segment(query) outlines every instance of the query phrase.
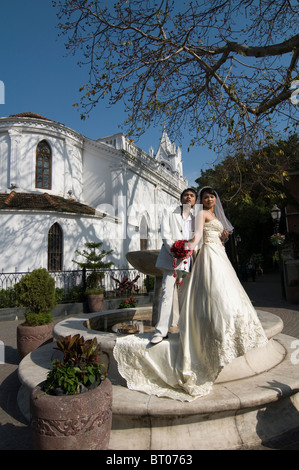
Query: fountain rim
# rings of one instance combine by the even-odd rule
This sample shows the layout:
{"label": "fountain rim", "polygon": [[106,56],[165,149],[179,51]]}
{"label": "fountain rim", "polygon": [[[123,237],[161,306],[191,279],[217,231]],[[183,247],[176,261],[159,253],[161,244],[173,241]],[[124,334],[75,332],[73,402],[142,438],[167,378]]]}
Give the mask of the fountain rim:
{"label": "fountain rim", "polygon": [[[102,335],[107,339],[116,341],[116,339],[121,334],[100,330],[96,330],[88,327],[87,322],[98,317],[112,316],[114,314],[120,314],[120,309],[116,309],[114,310],[110,310],[86,314],[81,314],[67,318],[56,324],[53,329],[53,335],[55,339],[60,335],[65,337],[70,334],[80,334],[89,339],[95,336]],[[268,338],[269,339],[282,332],[283,327],[283,323],[280,317],[270,312],[262,310],[256,309],[257,313],[262,317],[261,321],[263,325],[264,319],[272,319],[272,323],[268,324],[264,328]],[[137,312],[143,313],[152,308],[148,306],[143,307],[138,307],[125,309],[121,309],[122,312]]]}

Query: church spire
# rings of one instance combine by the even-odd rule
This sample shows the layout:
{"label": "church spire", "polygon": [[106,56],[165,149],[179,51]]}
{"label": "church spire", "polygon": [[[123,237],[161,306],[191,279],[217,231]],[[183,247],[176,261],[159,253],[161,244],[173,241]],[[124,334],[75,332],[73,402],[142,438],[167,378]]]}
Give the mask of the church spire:
{"label": "church spire", "polygon": [[182,170],[181,151],[179,147],[176,147],[175,143],[171,142],[167,133],[166,128],[164,123],[163,128],[162,135],[156,156],[155,157],[157,161],[158,161],[169,170],[174,173],[175,173],[182,178]]}

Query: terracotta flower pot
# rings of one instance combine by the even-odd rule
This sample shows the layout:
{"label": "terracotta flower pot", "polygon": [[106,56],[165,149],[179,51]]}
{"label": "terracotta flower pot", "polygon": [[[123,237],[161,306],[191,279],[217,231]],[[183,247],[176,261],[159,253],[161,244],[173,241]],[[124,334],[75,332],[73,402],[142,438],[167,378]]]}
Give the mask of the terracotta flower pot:
{"label": "terracotta flower pot", "polygon": [[88,306],[91,313],[102,311],[103,307],[104,298],[104,294],[87,294]]}
{"label": "terracotta flower pot", "polygon": [[112,420],[112,385],[109,379],[105,379],[97,388],[81,394],[73,395],[54,396],[45,394],[42,390],[41,384],[34,388],[32,392],[30,402],[31,420],[30,424],[32,429],[33,443],[34,449],[39,450],[108,450]]}
{"label": "terracotta flower pot", "polygon": [[26,326],[22,324],[17,326],[17,347],[19,355],[21,359],[34,350],[53,338],[53,323],[43,325],[35,326]]}

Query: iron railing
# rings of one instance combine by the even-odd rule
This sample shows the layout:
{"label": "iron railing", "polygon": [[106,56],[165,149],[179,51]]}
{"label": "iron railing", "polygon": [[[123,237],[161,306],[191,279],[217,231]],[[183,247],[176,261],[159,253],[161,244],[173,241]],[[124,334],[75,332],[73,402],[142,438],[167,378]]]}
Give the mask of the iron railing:
{"label": "iron railing", "polygon": [[[150,289],[150,282],[149,277],[135,269],[125,269],[112,268],[108,269],[103,269],[104,275],[102,282],[105,291],[104,294],[106,298],[119,297],[117,296],[126,297],[133,295],[142,294],[147,293]],[[83,269],[79,270],[57,271],[48,271],[55,281],[56,294],[58,302],[67,302],[82,301],[84,292],[86,287],[86,279],[91,271]],[[0,308],[9,307],[14,303],[14,287],[28,272],[3,273],[0,273]]]}

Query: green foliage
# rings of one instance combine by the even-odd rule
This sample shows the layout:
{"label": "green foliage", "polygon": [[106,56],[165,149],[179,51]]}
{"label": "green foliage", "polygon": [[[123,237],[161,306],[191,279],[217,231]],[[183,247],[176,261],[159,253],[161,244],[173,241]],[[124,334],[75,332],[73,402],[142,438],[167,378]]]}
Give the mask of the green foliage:
{"label": "green foliage", "polygon": [[9,308],[16,307],[17,300],[14,288],[10,288],[6,289],[1,289],[0,292],[0,308]]}
{"label": "green foliage", "polygon": [[81,253],[79,250],[76,250],[76,254],[85,258],[85,261],[81,262],[74,260],[72,260],[82,268],[93,271],[87,278],[87,288],[96,289],[101,285],[104,275],[104,274],[101,270],[105,268],[109,268],[114,263],[110,262],[103,262],[104,257],[109,255],[114,251],[112,250],[107,251],[101,248],[104,242],[88,242],[84,244],[89,250],[88,252],[85,248]]}
{"label": "green foliage", "polygon": [[101,287],[96,289],[90,288],[86,289],[85,294],[88,295],[93,295],[104,294],[104,289],[105,288]]}
{"label": "green foliage", "polygon": [[65,289],[61,288],[55,288],[56,303],[75,302],[83,302],[84,300],[84,292],[81,285],[77,285],[79,286],[75,286],[70,289],[66,291]]}
{"label": "green foliage", "polygon": [[29,312],[25,312],[24,317],[25,315],[25,325],[32,326],[38,326],[48,324],[52,322],[53,320],[53,315],[49,312],[43,312],[37,313]]}
{"label": "green foliage", "polygon": [[[38,321],[35,316],[45,313],[49,314],[56,304],[55,293],[55,284],[54,280],[50,275],[47,270],[43,268],[44,269],[37,269],[25,275],[14,287],[18,301],[22,306],[27,308],[26,314],[29,323],[31,316],[35,325]],[[27,314],[32,313],[36,314],[34,317]],[[44,320],[42,316],[40,321],[44,324]]]}
{"label": "green foliage", "polygon": [[154,290],[155,282],[155,277],[151,276],[147,276],[143,281],[143,283],[147,290],[147,292],[153,291]]}
{"label": "green foliage", "polygon": [[221,196],[221,200],[229,211],[233,214],[236,208],[241,207],[240,212],[253,208],[252,213],[256,213],[258,218],[269,214],[269,209],[276,203],[281,206],[285,205],[290,196],[283,182],[289,179],[289,170],[299,167],[299,139],[297,134],[290,137],[288,141],[280,141],[254,152],[250,155],[246,156],[243,152],[232,156],[229,155],[213,168],[201,173],[201,175],[196,181],[199,187],[207,185],[214,187]]}
{"label": "green foliage", "polygon": [[62,288],[55,288],[55,299],[56,303],[59,303],[63,301],[64,295],[64,289]]}
{"label": "green foliage", "polygon": [[87,290],[96,290],[101,286],[103,278],[104,278],[104,274],[103,272],[94,270],[91,274],[88,275],[86,280]]}
{"label": "green foliage", "polygon": [[63,352],[63,362],[72,361],[75,365],[79,366],[91,364],[96,361],[99,354],[101,350],[96,338],[85,340],[83,336],[77,334],[73,336],[70,335],[66,337],[59,336],[57,340],[57,349]]}
{"label": "green foliage", "polygon": [[87,391],[96,387],[104,380],[107,374],[105,365],[99,362],[99,356],[103,354],[95,337],[89,340],[85,340],[84,337],[77,334],[78,335],[63,337],[59,336],[57,340],[57,349],[63,353],[63,360],[55,360],[52,364],[53,368],[48,374],[43,388],[46,393],[54,395],[73,395]]}
{"label": "green foliage", "polygon": [[299,136],[295,134],[286,141],[280,141],[247,155],[243,153],[228,156],[212,168],[201,172],[201,176],[195,181],[198,185],[197,190],[206,185],[214,187],[220,196],[227,216],[235,227],[234,233],[241,235],[242,241],[238,248],[240,258],[246,260],[255,252],[261,252],[269,261],[271,249],[268,242],[270,236],[273,232],[273,225],[270,213],[274,204],[278,205],[283,213],[286,205],[291,204],[299,210],[299,204],[289,192],[285,183],[289,178],[289,170],[299,168]]}

